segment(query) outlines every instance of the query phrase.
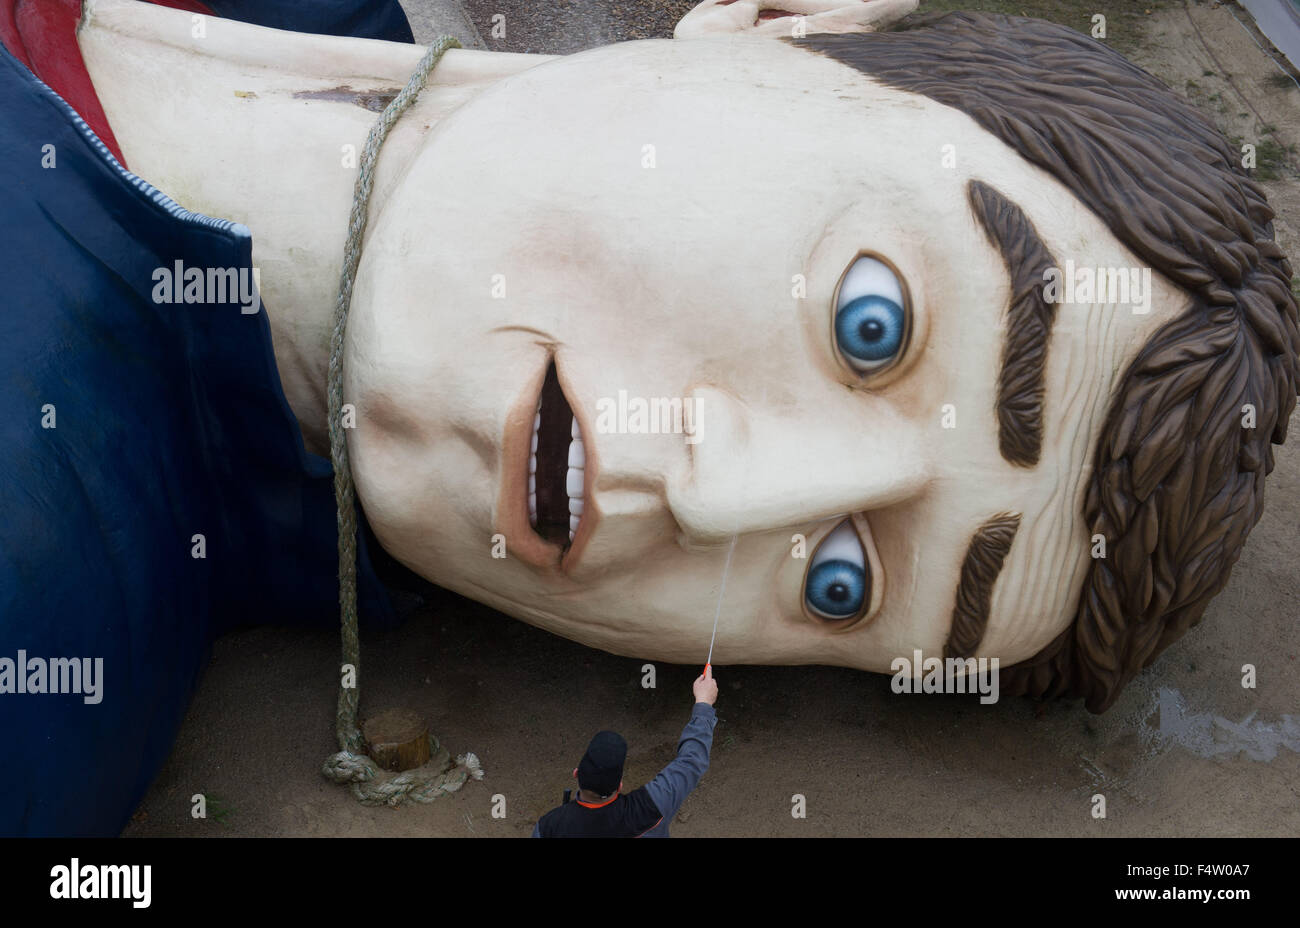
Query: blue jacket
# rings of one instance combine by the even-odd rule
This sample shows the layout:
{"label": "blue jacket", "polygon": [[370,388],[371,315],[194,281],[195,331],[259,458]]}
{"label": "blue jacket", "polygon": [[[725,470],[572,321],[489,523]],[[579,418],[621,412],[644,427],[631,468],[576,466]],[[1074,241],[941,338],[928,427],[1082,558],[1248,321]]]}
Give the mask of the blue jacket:
{"label": "blue jacket", "polygon": [[[244,623],[337,625],[337,531],[330,460],[307,453],[279,379],[266,307],[249,314],[227,294],[195,305],[156,302],[154,271],[182,265],[251,274],[253,229],[189,212],[123,168],[77,113],[6,49],[0,46],[0,503],[0,660],[102,659],[99,702],[74,693],[0,691],[0,734],[21,760],[0,765],[0,836],[117,836],[168,755],[216,634]],[[300,29],[386,29],[356,33],[371,38],[410,37],[397,0],[211,0],[210,7]],[[363,623],[393,624],[394,613],[367,559],[359,568]]]}

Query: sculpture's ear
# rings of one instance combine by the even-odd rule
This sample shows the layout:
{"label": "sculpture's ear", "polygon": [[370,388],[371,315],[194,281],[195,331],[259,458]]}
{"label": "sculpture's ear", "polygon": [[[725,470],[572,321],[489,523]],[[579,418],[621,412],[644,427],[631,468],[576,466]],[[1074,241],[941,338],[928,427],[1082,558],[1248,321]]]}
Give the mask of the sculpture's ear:
{"label": "sculpture's ear", "polygon": [[[1109,708],[1129,681],[1200,619],[1212,598],[1223,589],[1263,506],[1264,477],[1273,469],[1272,443],[1282,444],[1295,403],[1297,351],[1300,341],[1295,302],[1283,278],[1250,271],[1256,290],[1243,292],[1236,307],[1200,301],[1151,335],[1121,380],[1100,433],[1083,510],[1088,537],[1105,540],[1105,556],[1091,558],[1074,623],[1036,656],[1001,671],[1002,695],[1083,697],[1088,710],[1098,714]],[[1260,242],[1273,261],[1281,257],[1270,241]]]}

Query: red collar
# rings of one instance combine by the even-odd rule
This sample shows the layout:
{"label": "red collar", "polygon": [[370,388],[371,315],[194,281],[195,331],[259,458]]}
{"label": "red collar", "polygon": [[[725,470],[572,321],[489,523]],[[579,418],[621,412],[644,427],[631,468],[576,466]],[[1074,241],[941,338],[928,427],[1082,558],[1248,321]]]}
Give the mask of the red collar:
{"label": "red collar", "polygon": [[[0,0],[0,42],[21,62],[72,106],[124,166],[125,162],[86,68],[76,40],[76,30],[80,16],[81,0]],[[206,4],[197,0],[149,0],[157,5],[207,15],[216,15]]]}
{"label": "red collar", "polygon": [[595,809],[601,808],[607,806],[622,796],[620,792],[616,794],[603,802],[599,803],[588,803],[581,800],[582,799],[577,800],[578,804],[586,808]]}

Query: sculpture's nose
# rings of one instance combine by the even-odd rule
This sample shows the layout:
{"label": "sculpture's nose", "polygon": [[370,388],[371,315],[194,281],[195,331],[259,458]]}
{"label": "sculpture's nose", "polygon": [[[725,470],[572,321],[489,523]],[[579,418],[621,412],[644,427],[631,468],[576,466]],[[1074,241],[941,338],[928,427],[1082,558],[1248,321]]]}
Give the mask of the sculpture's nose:
{"label": "sculpture's nose", "polygon": [[918,426],[902,417],[887,404],[879,403],[865,419],[858,408],[847,426],[842,416],[809,417],[806,408],[790,415],[766,408],[756,409],[721,389],[700,387],[692,391],[700,424],[695,443],[689,445],[690,467],[682,479],[668,483],[668,505],[689,541],[707,544],[722,542],[733,534],[770,530],[895,504],[916,494],[932,475]]}

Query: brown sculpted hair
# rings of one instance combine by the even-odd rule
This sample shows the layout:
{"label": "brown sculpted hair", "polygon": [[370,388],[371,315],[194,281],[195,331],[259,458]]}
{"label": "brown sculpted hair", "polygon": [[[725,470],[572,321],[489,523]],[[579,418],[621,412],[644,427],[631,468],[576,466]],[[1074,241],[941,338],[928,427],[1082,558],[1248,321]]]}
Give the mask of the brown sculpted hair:
{"label": "brown sculpted hair", "polygon": [[1290,265],[1274,242],[1271,211],[1259,186],[1238,164],[1239,154],[1198,112],[1154,78],[1095,40],[1048,22],[986,14],[961,13],[910,20],[897,31],[862,35],[822,35],[793,40],[793,44],[830,57],[890,86],[958,109],[1070,189],[1133,253],[1186,292],[1190,307],[1151,336],[1121,377],[1095,446],[1082,514],[1087,533],[1105,538],[1105,557],[1091,560],[1072,624],[1037,655],[1001,672],[1003,693],[1082,698],[1093,713],[1106,710],[1131,678],[1200,619],[1210,599],[1222,589],[1262,508],[1264,479],[1273,467],[1271,443],[1282,443],[1295,402],[1300,339]]}
{"label": "brown sculpted hair", "polygon": [[1018,529],[1021,516],[1017,513],[1003,513],[988,520],[976,531],[969,545],[962,566],[950,631],[944,650],[944,657],[973,657],[983,636],[989,616],[993,588]]}

